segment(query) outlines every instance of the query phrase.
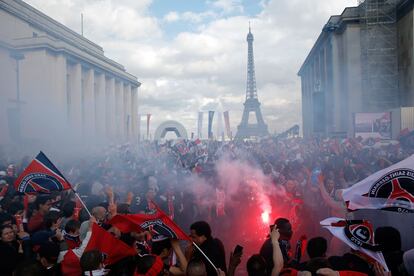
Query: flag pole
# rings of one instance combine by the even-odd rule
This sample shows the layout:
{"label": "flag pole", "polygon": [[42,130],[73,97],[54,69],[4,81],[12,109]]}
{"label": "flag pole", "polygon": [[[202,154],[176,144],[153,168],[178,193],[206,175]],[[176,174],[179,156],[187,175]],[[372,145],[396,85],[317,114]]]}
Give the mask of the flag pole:
{"label": "flag pole", "polygon": [[192,242],[192,243],[199,251],[208,261],[213,267],[216,271],[218,270],[216,266],[213,263],[201,249],[195,242]]}
{"label": "flag pole", "polygon": [[75,194],[81,203],[84,207],[90,217],[92,217],[92,216],[89,210],[86,205],[77,192],[73,189],[72,190]]}
{"label": "flag pole", "polygon": [[[216,271],[218,270],[216,266],[214,264],[209,258],[195,242],[192,242],[192,243],[198,250],[207,260],[213,267]],[[153,200],[152,201],[151,199],[152,205],[153,203],[156,208],[155,208],[157,211],[158,212],[164,213],[162,211],[156,204]],[[164,215],[168,217],[165,213]]]}

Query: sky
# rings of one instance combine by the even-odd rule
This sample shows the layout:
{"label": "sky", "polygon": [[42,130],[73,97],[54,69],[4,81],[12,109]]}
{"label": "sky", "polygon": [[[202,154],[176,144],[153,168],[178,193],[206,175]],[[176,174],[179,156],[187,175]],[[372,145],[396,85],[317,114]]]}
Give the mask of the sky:
{"label": "sky", "polygon": [[[150,133],[154,132],[156,127],[165,120],[177,120],[185,126],[189,134],[196,131],[198,112],[212,110],[220,112],[229,110],[231,127],[234,134],[241,119],[246,90],[247,58],[247,47],[246,36],[248,32],[249,20],[254,38],[254,49],[257,89],[263,115],[271,133],[279,133],[302,121],[300,79],[296,74],[328,19],[332,15],[341,13],[346,6],[356,6],[358,0],[26,0],[26,2],[75,31],[81,33],[81,12],[84,18],[84,36],[103,47],[106,56],[124,65],[127,71],[135,75],[142,84],[139,90],[139,114],[152,114]],[[207,114],[204,114],[204,137],[207,131]],[[145,132],[145,122],[143,117],[141,131]],[[217,116],[214,125],[218,125]],[[213,132],[218,129],[213,125]]]}

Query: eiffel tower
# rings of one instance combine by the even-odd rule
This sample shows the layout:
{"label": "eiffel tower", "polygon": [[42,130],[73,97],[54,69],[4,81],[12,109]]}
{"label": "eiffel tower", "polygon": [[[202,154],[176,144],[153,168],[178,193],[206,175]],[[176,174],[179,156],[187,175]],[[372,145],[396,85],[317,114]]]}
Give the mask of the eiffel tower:
{"label": "eiffel tower", "polygon": [[[238,127],[237,132],[235,139],[243,139],[253,137],[261,137],[269,135],[268,128],[263,119],[258,99],[256,85],[254,64],[253,45],[253,35],[251,32],[250,23],[249,25],[249,32],[247,36],[248,48],[248,55],[247,76],[246,99],[244,105],[244,109],[241,123]],[[257,122],[249,123],[249,116],[251,112],[254,112],[256,116]]]}

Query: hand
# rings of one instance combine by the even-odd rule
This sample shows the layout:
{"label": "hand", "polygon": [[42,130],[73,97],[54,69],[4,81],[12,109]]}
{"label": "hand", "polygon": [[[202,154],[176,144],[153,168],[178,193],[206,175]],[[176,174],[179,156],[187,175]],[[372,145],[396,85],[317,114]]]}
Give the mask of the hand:
{"label": "hand", "polygon": [[280,235],[279,230],[275,227],[273,227],[272,231],[270,237],[271,235],[271,240],[273,244],[277,244],[276,243],[278,244],[278,239],[279,241]]}
{"label": "hand", "polygon": [[119,239],[121,236],[121,231],[117,228],[113,226],[108,230],[108,232],[113,234],[115,237]]}
{"label": "hand", "polygon": [[55,238],[56,236],[57,240],[62,241],[64,238],[63,234],[61,230],[62,229],[56,229]]}
{"label": "hand", "polygon": [[171,245],[171,246],[173,249],[176,248],[180,247],[179,240],[175,239],[170,239]]}
{"label": "hand", "polygon": [[374,264],[374,268],[375,276],[391,276],[391,272],[386,272],[382,265],[377,262]]}
{"label": "hand", "polygon": [[114,202],[114,196],[112,187],[108,186],[109,187],[106,187],[105,191],[108,197],[110,205],[111,204],[115,203]]}
{"label": "hand", "polygon": [[217,275],[220,276],[226,276],[225,272],[223,272],[220,268],[218,269],[217,270]]}
{"label": "hand", "polygon": [[329,268],[322,268],[318,270],[317,269],[317,273],[318,275],[327,276],[338,276],[340,275],[338,271],[335,271]]}
{"label": "hand", "polygon": [[231,252],[230,255],[229,265],[229,269],[231,268],[235,269],[241,262],[242,252],[241,250],[240,252],[236,253]]}
{"label": "hand", "polygon": [[133,198],[134,194],[132,192],[128,192],[127,197],[126,203],[130,205],[131,205]]}
{"label": "hand", "polygon": [[92,229],[93,224],[96,224],[97,222],[96,218],[93,216],[91,216],[89,220],[89,231],[93,230]]}
{"label": "hand", "polygon": [[108,211],[112,218],[113,217],[117,214],[117,205],[113,203],[110,203],[108,207]]}

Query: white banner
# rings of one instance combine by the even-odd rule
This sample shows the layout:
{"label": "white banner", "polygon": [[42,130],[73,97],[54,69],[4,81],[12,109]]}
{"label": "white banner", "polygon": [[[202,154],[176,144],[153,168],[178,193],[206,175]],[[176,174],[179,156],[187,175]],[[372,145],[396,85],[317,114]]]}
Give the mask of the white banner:
{"label": "white banner", "polygon": [[352,248],[352,249],[360,251],[371,257],[382,265],[386,271],[389,271],[382,253],[378,249],[378,245],[374,244],[374,232],[371,223],[365,220],[345,220],[340,218],[332,217],[324,220],[320,222],[321,226],[325,228],[331,232],[334,236],[338,238]]}
{"label": "white banner", "polygon": [[[379,171],[373,174],[349,188],[344,190],[342,195],[345,202],[350,210],[363,209],[379,209],[403,213],[414,212],[414,154],[406,159],[385,169]],[[366,199],[360,198],[362,197],[366,197]]]}

